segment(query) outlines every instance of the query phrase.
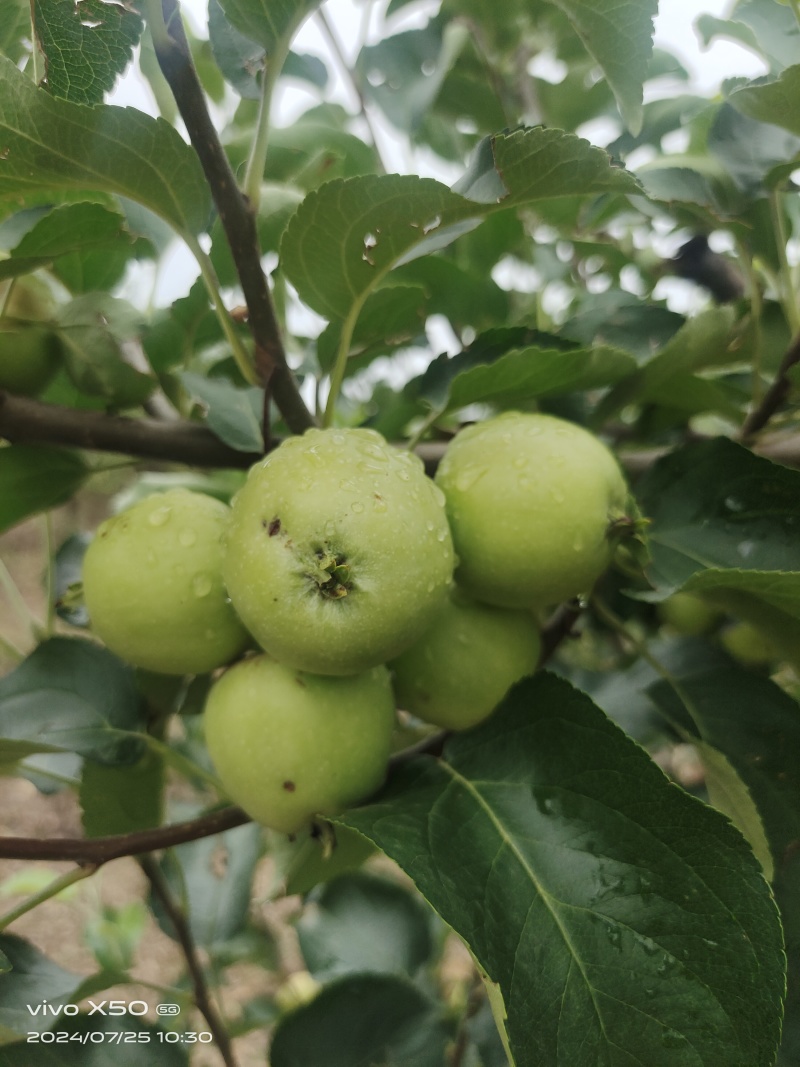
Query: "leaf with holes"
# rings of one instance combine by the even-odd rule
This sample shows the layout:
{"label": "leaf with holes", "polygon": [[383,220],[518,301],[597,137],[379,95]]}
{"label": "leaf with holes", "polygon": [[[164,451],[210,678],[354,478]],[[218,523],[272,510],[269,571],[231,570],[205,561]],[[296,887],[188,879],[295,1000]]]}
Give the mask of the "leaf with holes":
{"label": "leaf with holes", "polygon": [[782,937],[775,905],[752,852],[725,818],[670,784],[653,762],[585,696],[557,677],[544,673],[518,684],[488,722],[448,742],[440,759],[421,757],[396,769],[384,791],[366,806],[348,813],[340,820],[369,837],[402,866],[446,922],[464,938],[491,980],[499,984],[505,1001],[508,1036],[517,1067],[605,1067],[625,1063],[719,1067],[770,1067],[780,1035],[780,1004],[784,988]]}

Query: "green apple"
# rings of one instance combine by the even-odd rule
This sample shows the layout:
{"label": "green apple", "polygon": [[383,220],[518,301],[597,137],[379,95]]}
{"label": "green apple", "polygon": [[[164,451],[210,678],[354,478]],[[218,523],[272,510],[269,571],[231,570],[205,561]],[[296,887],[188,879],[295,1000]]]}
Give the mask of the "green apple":
{"label": "green apple", "polygon": [[722,618],[722,613],[699,597],[689,593],[677,592],[659,604],[657,610],[662,621],[670,626],[678,633],[690,636],[699,636],[710,632]]}
{"label": "green apple", "polygon": [[46,323],[55,316],[56,305],[49,288],[43,280],[32,275],[17,279],[3,307],[3,315],[0,319],[0,387],[14,393],[29,396],[37,395],[49,384],[59,367],[62,351],[59,339]]}
{"label": "green apple", "polygon": [[294,833],[317,815],[334,815],[370,795],[384,782],[395,718],[390,678],[386,667],[376,667],[355,676],[333,677],[307,674],[288,668],[265,654],[244,659],[232,667],[211,687],[204,718],[207,748],[225,792],[255,820],[278,831]]}
{"label": "green apple", "polygon": [[777,662],[782,658],[779,651],[760,629],[748,622],[738,621],[724,628],[719,635],[720,643],[730,655],[746,666],[764,666]]}
{"label": "green apple", "polygon": [[233,502],[233,514],[226,541],[223,575],[236,611],[261,646],[282,663],[312,673],[338,675],[355,674],[400,654],[431,622],[446,596],[454,564],[452,544],[441,493],[427,477],[417,456],[390,447],[380,435],[367,429],[313,430],[287,440],[254,468]]}
{"label": "green apple", "polygon": [[221,502],[203,494],[177,489],[152,495],[101,524],[83,559],[83,591],[93,630],[114,653],[135,666],[166,674],[200,674],[227,663],[244,650],[250,639],[227,598],[222,579],[222,536],[230,517],[230,509]]}
{"label": "green apple", "polygon": [[435,477],[444,494],[458,562],[456,581],[477,599],[497,606],[522,608],[545,607],[589,591],[611,561],[614,549],[610,525],[625,514],[628,489],[612,453],[593,435],[581,427],[549,415],[511,412],[461,430],[449,445]]}
{"label": "green apple", "polygon": [[471,602],[455,592],[444,604],[431,627],[405,652],[390,664],[394,674],[394,686],[399,706],[426,721],[453,730],[466,729],[484,720],[500,702],[512,684],[535,671],[541,649],[539,630],[530,613]]}

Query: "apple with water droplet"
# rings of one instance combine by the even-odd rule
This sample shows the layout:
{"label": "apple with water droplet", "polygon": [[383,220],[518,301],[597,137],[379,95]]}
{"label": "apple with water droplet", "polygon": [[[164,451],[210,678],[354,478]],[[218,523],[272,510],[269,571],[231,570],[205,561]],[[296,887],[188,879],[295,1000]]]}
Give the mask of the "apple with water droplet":
{"label": "apple with water droplet", "polygon": [[222,582],[222,538],[231,510],[223,503],[204,494],[182,489],[174,489],[146,497],[130,508],[102,523],[86,552],[83,564],[83,592],[93,631],[121,658],[138,667],[165,674],[202,674],[231,661],[246,648],[251,639],[234,612]]}
{"label": "apple with water droplet", "polygon": [[293,833],[305,826],[315,815],[335,815],[375,792],[384,780],[396,716],[389,674],[383,665],[348,677],[315,676],[284,666],[267,655],[257,655],[234,664],[211,688],[203,718],[208,751],[225,792],[255,820],[278,831]]}
{"label": "apple with water droplet", "polygon": [[224,579],[237,613],[261,646],[283,664],[317,674],[344,675],[358,673],[400,654],[431,623],[447,594],[455,562],[442,494],[428,478],[418,457],[389,446],[380,435],[368,429],[313,429],[289,439],[252,469],[245,485],[234,498],[223,567]]}
{"label": "apple with water droplet", "polygon": [[390,664],[394,677],[394,687],[399,706],[426,721],[448,729],[458,730],[470,728],[489,716],[514,683],[535,671],[540,656],[541,644],[538,628],[530,612],[495,607],[471,601],[454,589],[431,626],[408,650]]}
{"label": "apple with water droplet", "polygon": [[444,493],[458,562],[456,581],[475,598],[497,606],[517,608],[547,607],[589,591],[612,560],[615,544],[613,529],[625,516],[628,490],[616,459],[601,441],[582,427],[550,415],[509,412],[461,430],[449,445],[436,474],[436,483]]}

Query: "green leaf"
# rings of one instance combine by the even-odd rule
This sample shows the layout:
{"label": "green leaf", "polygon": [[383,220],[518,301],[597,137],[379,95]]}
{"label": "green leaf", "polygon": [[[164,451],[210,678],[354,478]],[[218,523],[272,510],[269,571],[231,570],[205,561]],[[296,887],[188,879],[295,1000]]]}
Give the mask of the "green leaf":
{"label": "green leaf", "polygon": [[89,625],[88,613],[83,602],[81,583],[82,565],[84,555],[92,536],[80,533],[71,536],[61,544],[55,555],[55,578],[52,591],[55,609],[58,616],[73,626],[85,628]]}
{"label": "green leaf", "polygon": [[261,95],[259,80],[263,77],[266,65],[266,52],[263,46],[256,43],[240,32],[228,21],[219,0],[209,0],[208,11],[208,24],[209,38],[215,60],[225,78],[242,98],[257,100]]}
{"label": "green leaf", "polygon": [[738,359],[733,348],[732,331],[736,315],[731,307],[709,309],[687,320],[662,349],[640,369],[623,381],[604,398],[598,406],[593,417],[594,425],[601,426],[628,404],[638,400],[657,400],[671,381],[685,379],[687,374],[705,368],[730,364]]}
{"label": "green leaf", "polygon": [[126,766],[105,766],[90,760],[84,761],[79,794],[84,832],[87,838],[134,832],[160,826],[163,816],[163,793],[165,781],[165,770],[163,760],[149,749],[136,763]]}
{"label": "green leaf", "polygon": [[[682,587],[692,575],[703,571],[770,572],[776,606],[786,607],[794,602],[798,589],[791,578],[787,601],[779,587],[788,577],[774,572],[800,572],[800,473],[771,462],[724,438],[714,440],[687,445],[660,460],[641,480],[636,491],[644,515],[652,522],[648,530],[652,562],[647,574],[660,595],[666,596]],[[765,579],[753,577],[758,586]]]}
{"label": "green leaf", "polygon": [[438,181],[407,175],[365,175],[350,180],[333,180],[307,196],[286,228],[281,246],[281,261],[289,279],[309,306],[330,319],[345,319],[352,307],[365,298],[394,266],[443,247],[479,223],[482,216],[513,204],[526,204],[545,197],[640,190],[632,175],[612,166],[607,154],[574,135],[538,127],[488,139],[481,144],[464,179],[452,191]]}
{"label": "green leaf", "polygon": [[133,244],[133,235],[127,230],[125,217],[120,213],[110,211],[102,205],[88,202],[57,207],[29,229],[12,251],[12,257],[38,257],[53,259],[74,251],[109,245],[119,242]]}
{"label": "green leaf", "polygon": [[79,295],[58,311],[57,333],[64,350],[64,364],[71,380],[82,393],[103,398],[120,407],[136,406],[146,400],[156,387],[156,378],[132,367],[125,358],[124,343],[138,335],[140,314],[128,303],[101,292]]}
{"label": "green leaf", "polygon": [[694,24],[706,48],[719,36],[733,40],[761,55],[767,60],[774,73],[797,60],[798,28],[793,12],[788,8],[782,8],[770,0],[750,0],[736,3],[732,19],[722,19],[707,15],[700,15]]}
{"label": "green leaf", "polygon": [[66,450],[34,445],[14,445],[0,448],[0,531],[7,529],[31,515],[57,506],[69,500],[91,473],[80,455]]}
{"label": "green leaf", "polygon": [[797,159],[800,152],[800,138],[777,126],[756,120],[738,112],[729,104],[722,104],[708,134],[708,150],[720,163],[739,189],[748,197],[764,196],[772,186],[786,179],[797,164]]}
{"label": "green leaf", "polygon": [[[423,333],[427,300],[425,290],[419,286],[403,285],[388,285],[380,288],[367,298],[354,330],[349,351],[349,372],[361,369],[368,360],[409,342]],[[332,321],[317,339],[317,358],[323,370],[329,373],[335,361],[341,336],[341,323]]]}
{"label": "green leaf", "polygon": [[37,43],[43,54],[46,68],[45,88],[54,96],[88,105],[102,103],[104,94],[112,89],[118,77],[129,64],[145,24],[137,11],[126,5],[105,0],[81,0],[80,4],[66,4],[59,0],[33,0],[33,20]]}
{"label": "green leaf", "polygon": [[560,679],[545,673],[517,685],[495,715],[481,726],[449,741],[441,759],[420,758],[397,769],[386,789],[370,804],[347,814],[342,820],[372,839],[409,873],[443,919],[463,936],[491,980],[500,984],[507,1009],[507,1028],[516,1067],[594,1067],[628,1063],[723,1067],[769,1067],[778,1042],[784,980],[780,929],[770,893],[752,853],[725,818],[671,785],[644,752],[603,716],[590,700]]}
{"label": "green leaf", "polygon": [[508,352],[493,362],[468,369],[456,375],[452,381],[447,408],[452,410],[477,402],[500,403],[557,395],[610,385],[632,374],[637,364],[631,355],[614,348],[577,349],[567,351],[533,347]]}
{"label": "green leaf", "polygon": [[[55,1030],[68,1036],[65,1043],[33,1044],[20,1042],[0,1048],[0,1067],[68,1067],[107,1067],[111,1061],[119,1067],[189,1067],[189,1045],[164,1041],[164,1030],[137,1018],[134,1024],[129,1017],[110,1018],[87,1013],[77,1015],[59,1018]],[[138,1036],[135,1042],[125,1041],[125,1035],[132,1033]],[[40,994],[35,993],[31,1003],[39,1003]],[[92,1039],[92,1033],[104,1036],[103,1040]]]}
{"label": "green leaf", "polygon": [[429,960],[433,950],[429,915],[417,898],[395,883],[368,873],[342,874],[311,895],[309,904],[296,924],[301,949],[309,971],[322,983],[343,974],[364,972],[405,974],[411,977]]}
{"label": "green leaf", "polygon": [[131,735],[144,728],[144,714],[135,685],[133,672],[108,651],[84,639],[57,637],[44,642],[19,666],[0,681],[0,738],[36,744],[38,751],[56,751],[74,752],[105,763],[132,763],[141,753],[141,742]]}
{"label": "green leaf", "polygon": [[21,58],[28,53],[24,42],[30,31],[30,9],[28,0],[6,0],[0,7],[0,53],[7,56],[16,63]]}
{"label": "green leaf", "polygon": [[730,103],[741,113],[762,123],[768,123],[781,127],[800,137],[800,64],[788,68],[782,72],[778,80],[765,84],[757,84],[739,89],[732,93],[729,98]]}
{"label": "green leaf", "polygon": [[[262,848],[262,828],[252,822],[216,836],[182,844],[164,854],[158,862],[171,888],[186,904],[185,908],[192,934],[197,944],[206,948],[221,946],[245,928],[249,911],[253,876]],[[176,938],[176,932],[159,899],[151,894],[150,905],[162,930],[172,938]]]}
{"label": "green leaf", "polygon": [[601,67],[608,83],[612,88],[624,122],[634,135],[640,131],[642,120],[643,85],[648,75],[648,66],[652,53],[653,20],[658,12],[658,0],[622,0],[611,5],[605,0],[550,0],[565,13],[589,52]]}
{"label": "green leaf", "polygon": [[272,55],[278,44],[283,41],[289,42],[305,19],[320,6],[321,0],[220,0],[221,7],[231,24],[249,39],[263,46],[268,55]]}
{"label": "green leaf", "polygon": [[438,1016],[436,1006],[408,981],[395,976],[378,974],[363,974],[344,977],[324,988],[314,1000],[285,1016],[276,1028],[270,1048],[271,1067],[309,1067],[313,1064],[323,1064],[327,1067],[371,1067],[378,1064],[396,1064],[405,1067],[442,1067],[449,1032]]}
{"label": "green leaf", "polygon": [[0,128],[4,152],[0,161],[0,200],[13,200],[40,190],[96,190],[125,196],[146,206],[179,231],[199,232],[205,228],[211,208],[210,195],[197,156],[170,125],[130,108],[101,105],[90,109],[52,96],[40,89],[8,59],[0,57]]}
{"label": "green leaf", "polygon": [[[69,1002],[72,993],[80,983],[81,976],[64,969],[48,958],[30,943],[14,935],[0,933],[0,949],[11,964],[11,968],[0,974],[0,1036],[4,1030],[17,1034],[47,1030],[54,1022],[53,1016],[41,1012],[34,1014],[28,1010],[28,1004],[34,1008],[45,1000],[56,1004]],[[3,1051],[0,1046],[0,1066],[5,1067],[2,1059]],[[18,1063],[27,1062],[22,1058]]]}
{"label": "green leaf", "polygon": [[264,397],[263,390],[255,387],[238,387],[223,378],[208,378],[192,372],[180,372],[178,377],[192,399],[198,402],[208,426],[218,437],[233,448],[245,452],[263,452],[264,447],[262,425]]}

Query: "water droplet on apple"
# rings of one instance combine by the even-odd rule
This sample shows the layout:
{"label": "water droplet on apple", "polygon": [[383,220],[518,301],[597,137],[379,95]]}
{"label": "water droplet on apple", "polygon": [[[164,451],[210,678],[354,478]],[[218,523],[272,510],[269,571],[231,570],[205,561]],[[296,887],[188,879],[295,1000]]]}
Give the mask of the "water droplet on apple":
{"label": "water droplet on apple", "polygon": [[364,505],[360,502],[356,501],[351,504],[351,511],[356,514],[361,514],[364,510]]}
{"label": "water droplet on apple", "polygon": [[216,630],[209,628],[205,632],[205,636],[208,641],[213,640],[216,636]]}
{"label": "water droplet on apple", "polygon": [[170,517],[171,511],[170,507],[165,506],[157,509],[150,513],[148,520],[151,525],[156,527],[160,527],[166,524]]}
{"label": "water droplet on apple", "polygon": [[478,467],[468,467],[457,475],[456,482],[456,488],[461,492],[465,492],[472,488],[477,482],[486,472],[486,468]]}
{"label": "water droplet on apple", "polygon": [[382,497],[376,494],[373,499],[373,510],[378,513],[384,513],[388,510],[386,502]]}
{"label": "water droplet on apple", "polygon": [[434,523],[430,520],[429,519],[426,523],[426,528],[429,533],[431,533],[434,531],[435,527]]}
{"label": "water droplet on apple", "polygon": [[559,504],[564,503],[565,499],[564,493],[560,490],[554,488],[551,492],[552,499]]}
{"label": "water droplet on apple", "polygon": [[207,574],[203,573],[199,573],[192,579],[192,587],[194,594],[197,598],[202,598],[209,595],[213,586],[212,578]]}
{"label": "water droplet on apple", "polygon": [[433,497],[441,507],[445,507],[446,503],[446,497],[440,488],[436,484],[431,482],[430,484]]}
{"label": "water droplet on apple", "polygon": [[437,541],[440,543],[444,543],[447,538],[447,532],[441,529],[437,535]]}
{"label": "water droplet on apple", "polygon": [[326,536],[331,537],[336,531],[336,523],[332,520],[328,520],[325,524],[324,531]]}
{"label": "water droplet on apple", "polygon": [[410,475],[408,471],[403,469],[400,469],[395,472],[399,479],[406,482],[410,480]]}
{"label": "water droplet on apple", "polygon": [[195,543],[197,539],[195,531],[191,529],[184,529],[179,534],[179,541],[182,546],[187,547],[191,546]]}

